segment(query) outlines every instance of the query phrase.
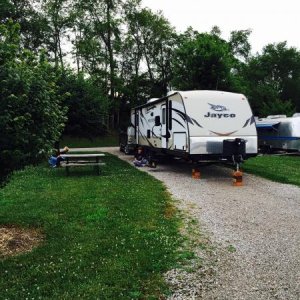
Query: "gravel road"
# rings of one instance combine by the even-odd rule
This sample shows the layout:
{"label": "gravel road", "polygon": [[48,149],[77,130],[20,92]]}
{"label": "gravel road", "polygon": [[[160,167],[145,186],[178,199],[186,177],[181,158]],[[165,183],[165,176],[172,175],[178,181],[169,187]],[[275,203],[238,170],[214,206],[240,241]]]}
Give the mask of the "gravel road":
{"label": "gravel road", "polygon": [[[232,187],[231,170],[220,166],[202,166],[201,171],[201,180],[191,179],[191,164],[176,162],[160,165],[156,169],[142,168],[164,183],[174,198],[178,199],[177,204],[180,209],[188,212],[191,217],[199,221],[200,230],[208,235],[216,250],[217,263],[213,283],[210,288],[205,289],[198,281],[201,276],[187,276],[186,285],[182,280],[176,281],[176,276],[185,276],[176,272],[172,273],[170,281],[173,285],[174,293],[169,299],[300,299],[300,188],[295,186],[277,183],[244,173],[244,187]],[[117,148],[101,148],[101,151],[108,152],[128,161],[133,158],[120,153]],[[188,287],[192,293],[186,293]]]}

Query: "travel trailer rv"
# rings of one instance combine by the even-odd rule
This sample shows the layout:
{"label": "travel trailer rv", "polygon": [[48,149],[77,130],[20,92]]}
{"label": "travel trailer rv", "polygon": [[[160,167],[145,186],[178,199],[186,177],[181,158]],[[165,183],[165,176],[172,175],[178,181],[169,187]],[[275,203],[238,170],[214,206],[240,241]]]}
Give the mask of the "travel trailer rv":
{"label": "travel trailer rv", "polygon": [[259,147],[263,152],[275,150],[293,151],[300,152],[300,113],[295,113],[292,117],[288,117],[285,115],[271,115],[265,118],[256,119],[256,124],[258,135],[258,141]]}
{"label": "travel trailer rv", "polygon": [[146,104],[140,106],[132,109],[131,114],[131,128],[132,135],[131,139],[136,145],[145,147],[151,157],[158,155],[167,155],[179,157],[183,157],[196,162],[206,160],[229,161],[238,163],[247,158],[257,154],[257,135],[254,117],[246,97],[241,94],[227,92],[217,91],[193,90],[195,91],[181,91],[171,92],[166,96],[162,98],[149,100]]}

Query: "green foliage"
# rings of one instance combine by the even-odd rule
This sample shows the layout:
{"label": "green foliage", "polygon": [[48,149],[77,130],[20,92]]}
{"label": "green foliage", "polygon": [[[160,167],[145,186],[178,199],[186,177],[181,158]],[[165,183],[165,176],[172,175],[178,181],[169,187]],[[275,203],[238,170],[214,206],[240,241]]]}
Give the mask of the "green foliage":
{"label": "green foliage", "polygon": [[121,56],[118,64],[120,72],[118,90],[121,95],[120,108],[123,109],[145,103],[148,98],[155,97],[160,97],[166,94],[170,84],[171,74],[171,58],[176,42],[176,34],[174,29],[161,13],[153,13],[151,10],[140,7],[138,1],[127,1],[123,7],[125,18],[124,27],[128,29],[125,31],[123,40],[121,44]]}
{"label": "green foliage", "polygon": [[42,16],[41,12],[36,9],[38,0],[0,0],[0,23],[5,24],[10,18],[15,23],[20,24],[20,32],[22,43],[24,46],[32,51],[36,51],[40,49],[43,44],[45,43],[47,30],[47,24],[46,19]]}
{"label": "green foliage", "polygon": [[250,55],[251,47],[249,40],[249,37],[251,33],[250,29],[246,30],[242,30],[232,31],[230,36],[229,45],[233,54],[238,58],[243,59],[241,60],[247,61]]}
{"label": "green foliage", "polygon": [[273,115],[284,114],[288,116],[292,116],[295,112],[295,107],[292,103],[291,100],[287,101],[283,101],[278,99],[273,100],[275,101],[269,102],[264,102],[261,104],[260,111],[260,115],[263,116]]}
{"label": "green foliage", "polygon": [[129,34],[134,42],[134,48],[138,51],[132,54],[138,56],[133,58],[133,62],[140,64],[143,58],[147,67],[147,74],[152,86],[150,92],[152,97],[159,97],[166,94],[171,75],[171,65],[170,61],[172,53],[172,49],[174,48],[176,41],[176,36],[175,31],[168,21],[162,14],[154,14],[151,10],[143,8],[145,9],[138,10],[131,12],[127,15],[129,28]]}
{"label": "green foliage", "polygon": [[227,248],[227,250],[231,253],[232,253],[236,252],[236,248],[232,245],[229,245]]}
{"label": "green foliage", "polygon": [[74,28],[76,37],[74,43],[78,72],[81,66],[82,72],[87,72],[91,75],[98,78],[98,80],[106,90],[111,102],[111,110],[114,111],[115,107],[114,101],[117,96],[118,89],[117,62],[117,57],[120,51],[121,40],[120,35],[122,22],[120,16],[120,12],[122,9],[123,2],[119,0],[78,0],[74,2],[74,8],[75,24]]}
{"label": "green foliage", "polygon": [[233,58],[228,43],[214,34],[203,34],[195,33],[191,36],[190,32],[188,32],[182,36],[180,46],[175,50],[173,65],[173,84],[176,89],[184,90],[203,89],[213,89],[230,90],[231,86],[230,80],[231,74],[230,72],[233,65]]}
{"label": "green foliage", "polygon": [[70,0],[41,0],[41,7],[44,13],[44,17],[46,24],[46,33],[45,43],[49,52],[49,59],[53,60],[57,69],[59,65],[63,70],[64,66],[64,62],[63,58],[65,54],[62,49],[63,40],[65,40],[67,36],[66,32],[69,30],[72,25],[73,17],[72,19],[70,11],[72,7]]}
{"label": "green foliage", "polygon": [[[300,110],[300,53],[297,49],[287,47],[285,42],[266,46],[261,53],[251,57],[251,45],[249,41],[251,30],[234,30],[227,41],[221,38],[221,29],[215,25],[209,33],[200,33],[190,28],[183,34],[178,34],[161,12],[154,12],[147,8],[143,8],[140,0],[23,0],[1,0],[0,5],[0,23],[5,23],[10,18],[20,24],[20,42],[12,43],[14,45],[21,45],[36,52],[45,46],[49,61],[54,63],[58,72],[59,68],[68,69],[67,64],[71,55],[77,68],[77,74],[84,74],[83,79],[76,79],[76,90],[88,91],[88,105],[83,106],[83,116],[76,115],[76,120],[90,119],[90,124],[83,129],[81,124],[76,128],[72,113],[69,113],[71,127],[67,125],[67,132],[89,132],[93,122],[102,114],[113,116],[109,120],[118,120],[118,125],[125,124],[131,107],[145,103],[150,98],[163,96],[171,89],[189,90],[196,89],[222,90],[243,93],[248,97],[255,114],[260,116],[276,111],[282,113]],[[95,106],[97,112],[93,117],[90,113],[90,109]],[[99,131],[100,124],[95,122],[95,132]],[[16,49],[10,49],[13,57]],[[90,100],[94,96],[99,100]],[[98,102],[102,102],[100,110]],[[90,134],[95,135],[93,129]],[[9,55],[7,50],[5,55]]]}
{"label": "green foliage", "polygon": [[19,43],[19,26],[10,22],[6,25],[0,25],[0,124],[0,142],[1,148],[0,157],[0,165],[1,171],[18,168],[22,166],[26,163],[31,163],[35,162],[46,154],[52,147],[55,141],[58,140],[64,126],[64,117],[65,111],[60,105],[63,97],[57,93],[57,79],[56,74],[51,66],[45,60],[43,54],[37,59],[32,52],[22,48]]}
{"label": "green foliage", "polygon": [[[272,44],[268,45],[263,49],[263,53],[250,59],[248,64],[244,71],[244,75],[248,86],[248,94],[253,108],[256,114],[262,115],[265,111],[266,105],[270,107],[279,100],[283,103],[286,101],[287,111],[292,111],[296,108],[300,110],[300,52],[294,48],[288,48],[285,42],[284,43]],[[290,106],[290,102],[293,104],[290,110]],[[271,114],[267,112],[266,115]]]}
{"label": "green foliage", "polygon": [[104,122],[108,113],[109,104],[107,96],[105,96],[103,91],[97,86],[92,78],[85,79],[83,74],[76,75],[69,72],[64,72],[60,77],[59,83],[60,87],[60,94],[69,93],[64,103],[68,108],[67,119],[68,117],[64,133],[69,135],[86,137],[90,138],[105,134],[107,130],[106,126]]}
{"label": "green foliage", "polygon": [[1,271],[0,282],[1,297],[9,299],[41,298],[46,299],[161,299],[166,288],[162,274],[174,265],[179,238],[178,223],[174,215],[166,214],[166,210],[173,206],[171,200],[162,184],[147,174],[136,169],[112,156],[106,155],[106,165],[101,176],[95,176],[90,169],[73,170],[70,176],[65,176],[65,170],[41,167],[29,167],[14,174],[9,184],[0,191],[0,224],[14,224],[18,226],[39,228],[46,237],[41,245],[32,252],[10,258],[0,259],[0,267]]}

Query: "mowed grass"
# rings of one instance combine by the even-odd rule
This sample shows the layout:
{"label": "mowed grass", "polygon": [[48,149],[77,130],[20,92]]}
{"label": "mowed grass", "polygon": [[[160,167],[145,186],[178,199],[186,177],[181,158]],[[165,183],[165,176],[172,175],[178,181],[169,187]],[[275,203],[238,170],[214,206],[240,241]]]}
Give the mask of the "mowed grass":
{"label": "mowed grass", "polygon": [[159,299],[167,289],[161,273],[172,267],[176,259],[176,250],[180,240],[178,232],[178,221],[175,216],[170,197],[161,183],[147,174],[108,154],[105,158],[107,164],[103,168],[102,175],[98,176],[90,169],[70,169],[70,176],[66,176],[64,169],[51,169],[45,166],[29,167],[14,174],[7,186],[0,190],[0,225],[15,225],[20,227],[40,229],[45,237],[41,245],[29,253],[13,257],[0,258],[0,289],[1,299]]}
{"label": "mowed grass", "polygon": [[71,148],[82,148],[97,147],[118,146],[119,144],[118,136],[115,132],[113,134],[105,136],[99,137],[97,137],[90,139],[82,137],[77,137],[63,136],[60,141],[60,147],[63,148],[61,147],[67,146]]}
{"label": "mowed grass", "polygon": [[249,159],[243,165],[243,169],[247,172],[255,174],[265,178],[284,183],[294,184],[300,186],[300,156],[277,156],[265,155]]}

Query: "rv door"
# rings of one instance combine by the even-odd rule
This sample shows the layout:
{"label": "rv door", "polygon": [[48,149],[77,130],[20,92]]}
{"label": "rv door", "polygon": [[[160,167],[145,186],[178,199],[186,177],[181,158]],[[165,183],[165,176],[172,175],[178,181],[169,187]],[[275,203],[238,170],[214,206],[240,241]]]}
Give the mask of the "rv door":
{"label": "rv door", "polygon": [[161,107],[161,134],[162,148],[167,148],[167,113],[166,104],[162,104]]}

